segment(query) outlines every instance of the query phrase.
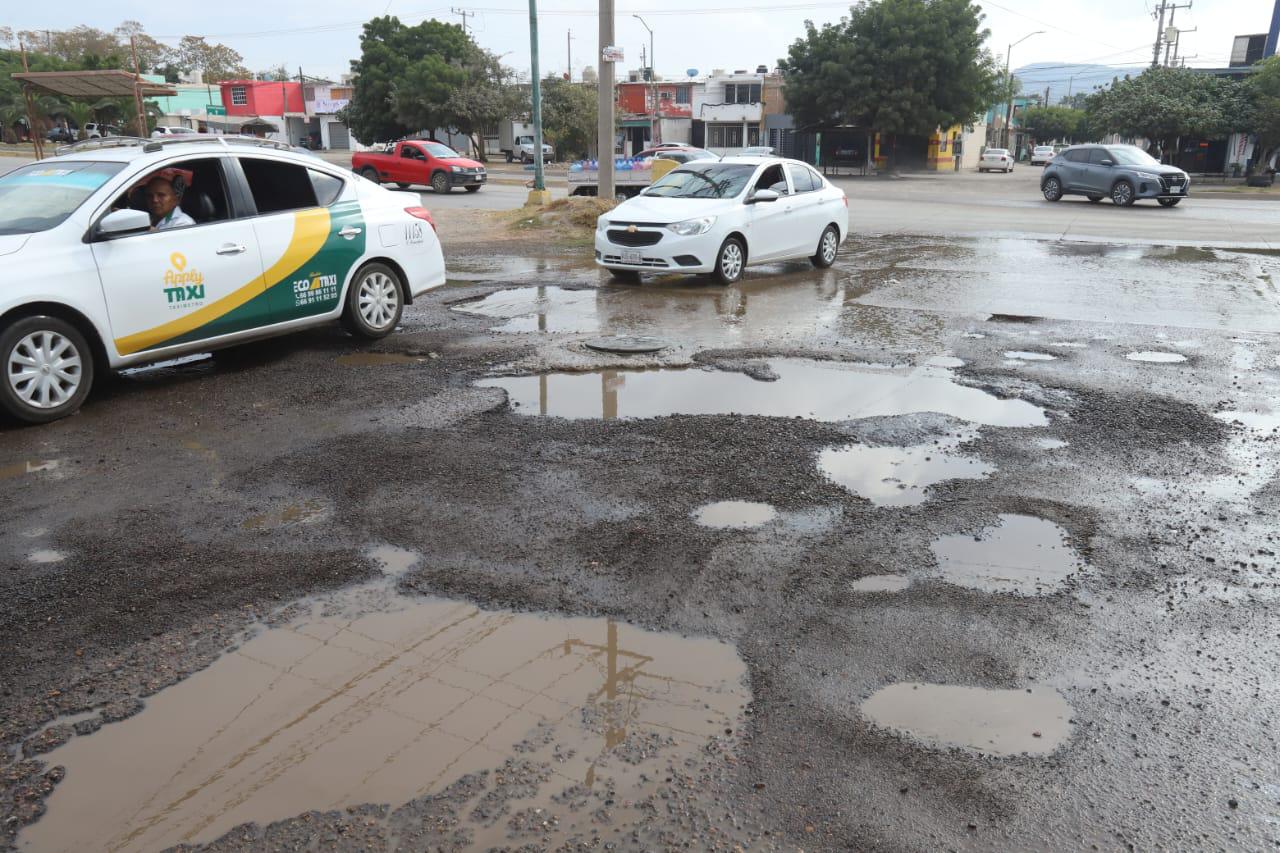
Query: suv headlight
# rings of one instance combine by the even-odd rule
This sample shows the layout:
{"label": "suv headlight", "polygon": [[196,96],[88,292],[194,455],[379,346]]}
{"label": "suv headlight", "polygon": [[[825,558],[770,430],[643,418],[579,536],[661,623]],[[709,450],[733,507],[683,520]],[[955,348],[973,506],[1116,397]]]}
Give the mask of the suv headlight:
{"label": "suv headlight", "polygon": [[708,232],[716,220],[715,216],[708,216],[691,219],[667,225],[667,229],[678,235],[685,236],[691,236],[704,234]]}
{"label": "suv headlight", "polygon": [[1148,180],[1159,180],[1160,176],[1154,173],[1139,171],[1135,171],[1135,174],[1138,178]]}

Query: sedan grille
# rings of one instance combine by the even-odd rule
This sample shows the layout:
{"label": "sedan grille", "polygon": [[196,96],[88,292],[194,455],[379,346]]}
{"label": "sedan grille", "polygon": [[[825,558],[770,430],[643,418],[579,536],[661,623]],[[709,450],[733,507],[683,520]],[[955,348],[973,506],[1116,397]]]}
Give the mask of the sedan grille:
{"label": "sedan grille", "polygon": [[611,264],[633,266],[638,266],[652,268],[668,268],[669,264],[666,260],[658,258],[642,258],[639,264],[624,262],[620,255],[611,255],[605,254],[601,260],[606,264]]}
{"label": "sedan grille", "polygon": [[662,238],[662,233],[654,231],[633,231],[615,229],[607,231],[607,235],[611,243],[631,247],[640,247],[656,245]]}

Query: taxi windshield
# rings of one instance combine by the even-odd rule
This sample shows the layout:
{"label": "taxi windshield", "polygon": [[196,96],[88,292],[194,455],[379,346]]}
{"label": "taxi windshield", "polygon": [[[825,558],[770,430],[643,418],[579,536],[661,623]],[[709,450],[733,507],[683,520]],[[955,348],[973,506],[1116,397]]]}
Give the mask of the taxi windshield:
{"label": "taxi windshield", "polygon": [[745,188],[756,170],[755,164],[734,164],[717,162],[690,164],[673,171],[651,185],[645,195],[650,197],[723,199],[735,197]]}
{"label": "taxi windshield", "polygon": [[51,229],[62,223],[91,195],[124,167],[124,163],[74,161],[61,163],[46,161],[18,168],[0,177],[0,235],[29,234]]}

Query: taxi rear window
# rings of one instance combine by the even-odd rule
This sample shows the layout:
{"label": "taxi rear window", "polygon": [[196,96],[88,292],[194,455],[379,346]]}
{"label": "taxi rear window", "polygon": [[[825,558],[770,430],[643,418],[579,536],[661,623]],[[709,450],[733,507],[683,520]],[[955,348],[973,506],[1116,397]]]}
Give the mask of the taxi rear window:
{"label": "taxi rear window", "polygon": [[45,161],[18,168],[0,177],[0,235],[34,233],[54,228],[65,220],[98,189],[125,167],[123,163],[74,161],[64,162]]}

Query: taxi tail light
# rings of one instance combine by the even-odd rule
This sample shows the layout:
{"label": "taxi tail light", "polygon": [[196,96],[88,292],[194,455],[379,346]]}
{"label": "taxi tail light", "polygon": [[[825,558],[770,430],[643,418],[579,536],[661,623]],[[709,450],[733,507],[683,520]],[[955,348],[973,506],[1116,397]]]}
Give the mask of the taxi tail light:
{"label": "taxi tail light", "polygon": [[432,227],[434,232],[436,229],[436,224],[429,210],[421,206],[405,207],[405,212],[414,217],[424,220]]}
{"label": "taxi tail light", "polygon": [[847,195],[842,195],[842,201],[847,210],[848,207],[848,200]]}

